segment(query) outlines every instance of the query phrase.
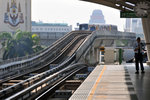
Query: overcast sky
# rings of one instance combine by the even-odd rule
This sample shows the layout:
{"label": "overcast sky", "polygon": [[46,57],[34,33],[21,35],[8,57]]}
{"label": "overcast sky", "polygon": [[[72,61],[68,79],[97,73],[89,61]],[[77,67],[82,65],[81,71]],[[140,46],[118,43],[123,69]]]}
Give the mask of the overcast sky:
{"label": "overcast sky", "polygon": [[106,24],[110,24],[117,25],[119,30],[122,31],[123,31],[125,22],[125,19],[120,18],[120,11],[109,7],[103,6],[98,4],[92,3],[76,0],[32,0],[32,20],[35,21],[39,21],[39,20],[44,22],[51,23],[68,23],[69,25],[73,25],[74,28],[76,25],[76,23],[88,23],[93,10],[97,9],[101,9],[103,13],[105,18]]}

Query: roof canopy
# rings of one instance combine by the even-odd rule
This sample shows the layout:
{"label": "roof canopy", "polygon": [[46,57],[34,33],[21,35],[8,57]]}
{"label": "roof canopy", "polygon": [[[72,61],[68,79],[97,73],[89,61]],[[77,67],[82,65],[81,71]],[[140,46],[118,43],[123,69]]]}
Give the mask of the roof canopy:
{"label": "roof canopy", "polygon": [[100,4],[114,8],[118,9],[122,11],[134,11],[134,8],[137,2],[141,0],[80,0],[82,1],[86,1]]}

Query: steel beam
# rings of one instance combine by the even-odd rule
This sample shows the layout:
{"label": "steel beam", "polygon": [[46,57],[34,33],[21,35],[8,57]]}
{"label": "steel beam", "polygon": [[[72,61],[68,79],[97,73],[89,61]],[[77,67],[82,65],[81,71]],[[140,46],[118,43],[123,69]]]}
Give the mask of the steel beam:
{"label": "steel beam", "polygon": [[84,1],[96,3],[111,7],[122,11],[128,11],[132,10],[133,12],[134,8],[134,5],[139,1],[137,0],[82,0],[80,1]]}

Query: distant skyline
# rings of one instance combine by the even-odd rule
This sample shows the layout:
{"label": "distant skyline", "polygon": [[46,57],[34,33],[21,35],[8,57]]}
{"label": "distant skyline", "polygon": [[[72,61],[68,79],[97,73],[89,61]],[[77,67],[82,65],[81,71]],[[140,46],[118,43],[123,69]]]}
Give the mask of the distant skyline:
{"label": "distant skyline", "polygon": [[120,12],[119,10],[108,7],[101,5],[93,3],[81,1],[79,0],[32,0],[32,20],[35,21],[41,21],[49,23],[68,23],[69,25],[73,25],[73,30],[77,23],[88,23],[90,19],[91,13],[92,15],[93,10],[97,9],[102,10],[103,13],[105,18],[106,24],[110,24],[117,25],[119,30],[122,31],[124,31],[125,21],[125,19],[120,18]]}

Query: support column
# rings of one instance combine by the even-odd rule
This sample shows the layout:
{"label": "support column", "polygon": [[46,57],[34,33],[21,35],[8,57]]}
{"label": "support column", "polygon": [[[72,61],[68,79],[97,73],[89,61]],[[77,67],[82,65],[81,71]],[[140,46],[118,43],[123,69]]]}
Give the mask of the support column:
{"label": "support column", "polygon": [[89,60],[88,58],[89,62],[91,58],[91,52],[90,54],[91,50],[91,49],[87,52],[89,52]]}
{"label": "support column", "polygon": [[97,58],[97,62],[99,62],[100,56],[100,51],[98,47],[96,50],[97,52],[97,56],[96,54]]}
{"label": "support column", "polygon": [[145,46],[147,46],[147,50],[148,60],[147,64],[150,65],[150,12],[148,18],[142,18],[142,22],[143,26],[144,34],[147,45]]}

